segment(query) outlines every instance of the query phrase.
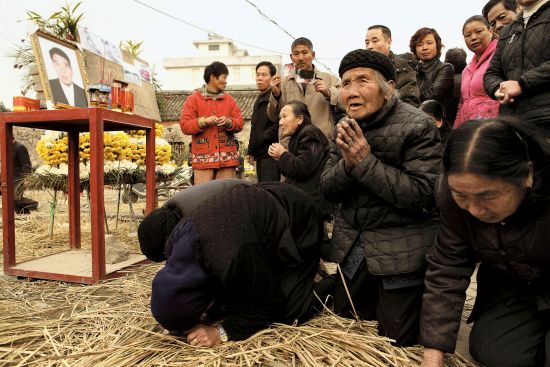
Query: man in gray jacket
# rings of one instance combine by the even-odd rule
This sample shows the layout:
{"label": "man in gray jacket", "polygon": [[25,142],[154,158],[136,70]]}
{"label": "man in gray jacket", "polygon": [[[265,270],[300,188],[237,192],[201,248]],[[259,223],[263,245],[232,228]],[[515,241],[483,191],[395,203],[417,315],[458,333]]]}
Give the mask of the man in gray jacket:
{"label": "man in gray jacket", "polygon": [[317,127],[322,130],[329,140],[334,138],[334,123],[333,110],[338,104],[338,98],[340,87],[340,80],[330,73],[319,71],[313,63],[315,52],[311,41],[303,36],[292,42],[290,58],[294,66],[294,72],[284,76],[276,75],[271,80],[271,95],[269,100],[268,111],[269,118],[273,121],[279,121],[279,111],[290,101],[297,100],[305,103],[311,115],[312,123]]}
{"label": "man in gray jacket", "polygon": [[414,345],[417,341],[419,332],[419,316],[423,291],[423,280],[426,263],[425,258],[426,250],[432,246],[439,223],[433,212],[434,205],[433,190],[440,167],[442,148],[437,128],[428,115],[398,99],[395,92],[396,71],[390,60],[380,53],[368,50],[355,50],[345,56],[340,65],[339,72],[342,79],[341,99],[349,118],[338,122],[336,142],[338,149],[332,151],[321,178],[321,189],[326,198],[338,204],[331,245],[324,257],[339,264],[353,303],[348,299],[346,290],[339,275],[334,291],[334,307],[336,312],[344,316],[351,316],[355,311],[360,318],[378,320],[379,334],[395,339],[398,346]]}
{"label": "man in gray jacket", "polygon": [[396,81],[401,100],[415,107],[419,105],[420,101],[419,96],[419,90],[416,79],[416,71],[409,65],[408,61],[394,54],[391,50],[392,38],[390,29],[383,25],[373,25],[368,28],[365,38],[365,48],[369,50],[379,52],[388,57],[396,69],[397,77]]}

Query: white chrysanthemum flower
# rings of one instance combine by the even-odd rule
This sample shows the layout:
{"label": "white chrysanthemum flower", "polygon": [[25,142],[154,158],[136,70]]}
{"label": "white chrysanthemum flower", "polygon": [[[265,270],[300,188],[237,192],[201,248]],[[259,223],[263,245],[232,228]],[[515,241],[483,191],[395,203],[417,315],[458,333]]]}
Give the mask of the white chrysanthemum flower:
{"label": "white chrysanthemum flower", "polygon": [[60,167],[52,167],[50,171],[51,174],[59,175],[63,175],[67,176],[68,174],[68,165],[64,163],[62,163],[58,166]]}
{"label": "white chrysanthemum flower", "polygon": [[156,167],[156,172],[166,175],[172,174],[176,169],[176,166],[173,165],[169,163],[165,163],[165,164],[157,166]]}
{"label": "white chrysanthemum flower", "polygon": [[135,163],[128,160],[122,160],[117,163],[119,164],[118,169],[122,171],[129,171],[131,172],[137,169],[138,167],[139,166]]}
{"label": "white chrysanthemum flower", "polygon": [[105,175],[107,173],[116,172],[118,169],[118,161],[104,161],[104,171]]}
{"label": "white chrysanthemum flower", "polygon": [[79,175],[80,179],[85,179],[89,178],[90,174],[90,166],[87,164],[83,164],[82,161],[79,165]]}
{"label": "white chrysanthemum flower", "polygon": [[51,168],[53,168],[49,165],[45,164],[40,166],[36,169],[35,173],[39,175],[46,175],[51,173]]}
{"label": "white chrysanthemum flower", "polygon": [[162,146],[169,145],[168,141],[165,139],[164,138],[156,137],[155,140],[155,145],[158,146]]}
{"label": "white chrysanthemum flower", "polygon": [[145,138],[139,138],[131,137],[130,139],[129,137],[130,144],[135,144],[137,145],[141,144],[145,144],[146,142]]}

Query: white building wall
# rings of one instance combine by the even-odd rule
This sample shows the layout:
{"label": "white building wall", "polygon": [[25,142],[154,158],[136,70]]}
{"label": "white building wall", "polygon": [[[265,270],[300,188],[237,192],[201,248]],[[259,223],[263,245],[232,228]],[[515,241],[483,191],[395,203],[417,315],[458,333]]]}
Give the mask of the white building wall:
{"label": "white building wall", "polygon": [[[213,37],[209,34],[210,40],[196,41],[194,43],[198,51],[198,57],[193,57],[171,58],[163,60],[163,65],[166,70],[166,80],[161,80],[162,87],[166,90],[192,90],[204,85],[203,75],[205,67],[215,61],[223,62],[227,66],[229,71],[228,82],[228,87],[236,86],[246,88],[255,88],[255,66],[262,61],[270,61],[280,70],[282,63],[282,55],[249,56],[246,50],[238,50],[231,40]],[[217,51],[211,48],[219,48]]]}
{"label": "white building wall", "polygon": [[218,57],[214,56],[208,57],[173,58],[163,60],[163,65],[166,70],[167,79],[161,81],[164,90],[192,90],[201,86],[204,84],[203,75],[205,67],[215,61],[219,61],[225,63],[229,69],[228,83],[228,87],[234,86],[255,88],[255,68],[258,63],[262,61],[270,61],[280,70],[282,63],[282,55],[266,55],[264,56],[240,56]]}

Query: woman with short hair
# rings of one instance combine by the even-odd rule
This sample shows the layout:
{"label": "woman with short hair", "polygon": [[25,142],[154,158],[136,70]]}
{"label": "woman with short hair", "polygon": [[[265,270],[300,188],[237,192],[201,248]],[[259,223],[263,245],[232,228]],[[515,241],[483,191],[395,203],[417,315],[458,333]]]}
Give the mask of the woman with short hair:
{"label": "woman with short hair", "polygon": [[242,114],[234,98],[225,92],[229,72],[226,65],[221,62],[216,61],[205,67],[203,76],[206,84],[202,88],[196,89],[186,100],[181,111],[180,126],[183,133],[192,136],[192,144],[190,153],[194,176],[194,184],[199,184],[215,179],[236,178],[236,168],[240,165],[238,145],[234,134],[242,130],[243,126],[243,119]]}
{"label": "woman with short hair", "polygon": [[443,45],[440,37],[435,29],[424,27],[415,32],[410,41],[410,51],[417,57],[419,61],[417,72],[417,81],[420,91],[420,98],[421,102],[431,99],[439,101],[444,108],[444,113],[448,109],[450,100],[453,92],[454,78],[453,65],[441,62],[440,58]]}
{"label": "woman with short hair", "polygon": [[479,362],[488,367],[515,366],[550,366],[550,194],[549,168],[550,152],[549,142],[540,135],[531,124],[524,122],[507,122],[497,119],[469,121],[451,132],[444,155],[443,165],[444,170],[436,195],[436,201],[441,215],[441,226],[433,251],[427,256],[428,266],[425,281],[426,289],[423,299],[420,344],[425,345],[423,367],[443,366],[443,353],[454,351],[467,288],[476,263],[480,262],[477,277],[477,298],[469,320],[474,323],[470,336],[470,354]]}

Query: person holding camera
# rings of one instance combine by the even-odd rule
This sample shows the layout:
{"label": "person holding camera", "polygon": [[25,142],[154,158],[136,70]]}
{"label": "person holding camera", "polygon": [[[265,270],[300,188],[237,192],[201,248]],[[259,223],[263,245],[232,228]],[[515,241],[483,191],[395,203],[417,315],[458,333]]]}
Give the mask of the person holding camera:
{"label": "person holding camera", "polygon": [[292,44],[290,57],[294,66],[294,72],[284,76],[276,75],[271,80],[271,95],[269,100],[268,111],[269,118],[273,121],[278,121],[281,108],[291,101],[296,100],[306,104],[311,114],[312,121],[316,127],[322,130],[329,140],[334,139],[334,122],[333,111],[337,107],[340,88],[340,80],[330,73],[319,71],[313,63],[315,56],[312,42],[304,37],[298,37]]}

